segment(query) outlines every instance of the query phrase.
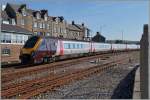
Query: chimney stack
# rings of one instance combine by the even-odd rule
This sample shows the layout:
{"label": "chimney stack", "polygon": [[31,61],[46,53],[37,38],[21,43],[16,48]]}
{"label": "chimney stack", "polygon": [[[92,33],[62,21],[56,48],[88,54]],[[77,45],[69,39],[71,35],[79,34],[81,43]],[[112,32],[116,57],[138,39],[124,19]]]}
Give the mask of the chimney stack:
{"label": "chimney stack", "polygon": [[75,24],[73,20],[72,23],[73,26]]}
{"label": "chimney stack", "polygon": [[84,27],[84,23],[82,23],[83,28]]}
{"label": "chimney stack", "polygon": [[48,10],[43,9],[42,8],[41,13],[44,13],[42,14],[48,13]]}

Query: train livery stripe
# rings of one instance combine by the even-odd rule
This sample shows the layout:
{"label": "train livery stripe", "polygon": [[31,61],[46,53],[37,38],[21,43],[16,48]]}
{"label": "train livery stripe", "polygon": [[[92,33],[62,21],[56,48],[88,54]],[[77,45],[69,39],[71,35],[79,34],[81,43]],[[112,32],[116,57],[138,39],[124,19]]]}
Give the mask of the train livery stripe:
{"label": "train livery stripe", "polygon": [[64,53],[63,42],[64,41],[60,40],[60,55],[63,55]]}

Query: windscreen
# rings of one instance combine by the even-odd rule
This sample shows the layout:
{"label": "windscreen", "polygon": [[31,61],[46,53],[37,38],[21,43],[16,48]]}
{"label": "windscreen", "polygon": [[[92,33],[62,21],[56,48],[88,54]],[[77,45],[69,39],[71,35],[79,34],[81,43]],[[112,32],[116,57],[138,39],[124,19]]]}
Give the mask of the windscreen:
{"label": "windscreen", "polygon": [[26,41],[26,42],[24,46],[24,48],[33,48],[38,40],[39,37],[35,36],[34,36],[30,38]]}

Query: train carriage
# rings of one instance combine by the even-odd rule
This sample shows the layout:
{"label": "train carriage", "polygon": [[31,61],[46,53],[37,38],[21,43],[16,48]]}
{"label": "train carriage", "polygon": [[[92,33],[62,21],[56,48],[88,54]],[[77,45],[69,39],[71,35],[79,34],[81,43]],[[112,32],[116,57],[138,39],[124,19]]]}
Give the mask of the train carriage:
{"label": "train carriage", "polygon": [[40,36],[33,36],[29,39],[28,39],[21,51],[20,56],[21,62],[25,64],[28,63],[34,63],[49,62],[55,60],[59,58],[63,58],[78,56],[86,54],[92,54],[100,52],[106,52],[114,50],[134,49],[138,49],[138,46],[134,44],[130,45],[124,44],[117,44],[101,43],[82,41],[78,41],[74,40],[64,39]]}

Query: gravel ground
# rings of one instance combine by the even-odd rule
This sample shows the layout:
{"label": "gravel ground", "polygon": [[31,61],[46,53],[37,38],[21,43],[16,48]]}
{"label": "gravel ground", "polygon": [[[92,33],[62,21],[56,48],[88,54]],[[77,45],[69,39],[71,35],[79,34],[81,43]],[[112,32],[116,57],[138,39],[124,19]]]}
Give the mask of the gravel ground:
{"label": "gravel ground", "polygon": [[[134,66],[138,65],[139,61],[140,60],[133,60],[132,58],[132,62],[127,64],[124,64],[117,66],[114,68],[105,72],[97,74],[98,75],[92,75],[91,77],[85,78],[81,80],[75,81],[69,84],[59,87],[52,91],[48,91],[32,98],[36,99],[34,98],[43,99],[82,99],[109,99],[114,98],[112,99],[123,98],[132,98],[132,93],[134,74],[136,67]],[[133,55],[135,55],[134,52]],[[139,57],[134,57],[137,58]]]}
{"label": "gravel ground", "polygon": [[[39,73],[26,75],[22,77],[13,79],[14,80],[11,80],[8,82],[2,84],[2,88],[6,87],[8,85],[13,83],[14,84],[18,84],[22,82],[22,81],[31,80],[44,77],[50,75],[50,74],[53,75],[66,73],[67,71],[74,70],[83,69],[91,67],[96,65],[101,64],[108,62],[108,60],[110,60],[114,58],[115,58],[119,57],[116,55],[114,56],[109,58],[105,58],[105,60],[97,59],[93,59],[90,61],[85,61],[70,65],[68,66],[67,64],[65,68],[58,68],[48,69],[44,71]],[[122,54],[125,55],[127,54]]]}

